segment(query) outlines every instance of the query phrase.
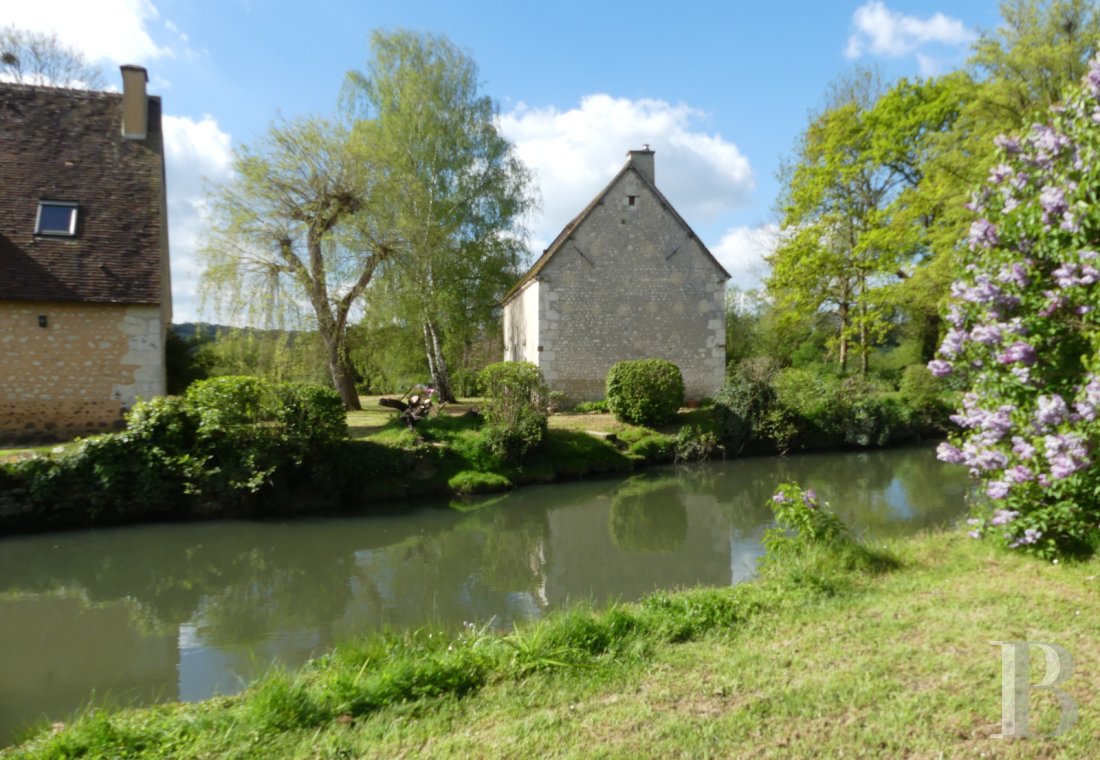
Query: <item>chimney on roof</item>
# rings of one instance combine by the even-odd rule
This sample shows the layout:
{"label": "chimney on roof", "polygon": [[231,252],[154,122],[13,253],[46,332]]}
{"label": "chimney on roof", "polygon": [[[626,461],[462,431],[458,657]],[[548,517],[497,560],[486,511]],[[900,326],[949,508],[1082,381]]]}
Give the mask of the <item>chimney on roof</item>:
{"label": "chimney on roof", "polygon": [[641,174],[649,180],[649,182],[655,184],[654,151],[650,148],[649,144],[645,144],[641,150],[632,150],[628,151],[628,165],[632,166]]}
{"label": "chimney on roof", "polygon": [[146,92],[146,86],[148,79],[147,72],[144,67],[132,65],[122,65],[121,69],[123,84],[122,112],[123,110],[122,133],[126,139],[145,140],[147,133],[148,111],[148,100]]}

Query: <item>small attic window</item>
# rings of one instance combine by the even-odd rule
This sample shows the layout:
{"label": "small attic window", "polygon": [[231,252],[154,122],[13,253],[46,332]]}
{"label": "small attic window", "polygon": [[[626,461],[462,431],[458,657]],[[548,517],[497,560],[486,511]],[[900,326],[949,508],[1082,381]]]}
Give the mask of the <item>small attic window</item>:
{"label": "small attic window", "polygon": [[35,226],[35,235],[74,237],[76,233],[78,207],[78,203],[55,201],[40,201]]}
{"label": "small attic window", "polygon": [[638,196],[632,195],[627,195],[627,206],[635,206],[637,202]]}

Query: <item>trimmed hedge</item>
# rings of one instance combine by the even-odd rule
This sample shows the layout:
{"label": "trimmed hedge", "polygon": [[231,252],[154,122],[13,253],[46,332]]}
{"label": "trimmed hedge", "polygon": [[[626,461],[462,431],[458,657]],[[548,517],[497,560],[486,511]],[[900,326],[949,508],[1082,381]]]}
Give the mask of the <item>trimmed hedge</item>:
{"label": "trimmed hedge", "polygon": [[613,365],[606,378],[606,398],[609,410],[618,420],[633,424],[653,426],[662,424],[670,420],[684,403],[685,391],[680,369],[673,363],[666,360],[650,358],[649,359],[622,361]]}
{"label": "trimmed hedge", "polygon": [[528,362],[499,362],[485,367],[480,374],[480,381],[488,400],[485,411],[486,423],[482,433],[484,444],[498,460],[506,464],[518,464],[542,444],[547,432],[547,407],[548,393],[539,368]]}

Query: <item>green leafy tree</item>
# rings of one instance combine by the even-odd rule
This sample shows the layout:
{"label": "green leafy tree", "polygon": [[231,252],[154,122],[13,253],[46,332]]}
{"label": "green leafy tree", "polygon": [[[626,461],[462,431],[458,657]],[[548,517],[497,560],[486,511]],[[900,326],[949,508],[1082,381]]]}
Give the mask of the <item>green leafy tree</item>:
{"label": "green leafy tree", "polygon": [[891,164],[874,160],[875,130],[868,114],[881,89],[876,73],[866,70],[859,70],[833,87],[831,106],[811,121],[799,145],[796,163],[785,171],[781,242],[770,258],[772,269],[767,285],[769,292],[790,320],[803,320],[825,309],[835,317],[835,345],[838,364],[842,372],[848,369],[849,347],[854,340],[859,348],[861,373],[866,373],[869,349],[889,330],[891,313],[882,300],[880,286],[898,270],[903,253],[882,223],[884,211],[906,177]]}
{"label": "green leafy tree", "polygon": [[348,72],[344,93],[345,107],[361,140],[371,146],[371,155],[385,170],[382,185],[396,241],[395,254],[384,266],[386,297],[392,320],[420,333],[434,385],[443,400],[454,400],[445,347],[450,343],[463,347],[496,326],[499,300],[517,275],[524,244],[523,216],[531,207],[530,175],[497,127],[495,102],[480,92],[477,66],[469,56],[443,37],[406,31],[390,33],[375,32],[372,38],[372,54],[365,71]]}
{"label": "green leafy tree", "polygon": [[201,253],[208,267],[203,274],[204,293],[214,298],[216,309],[241,315],[250,323],[316,329],[324,345],[330,378],[347,409],[360,409],[347,339],[348,322],[378,268],[393,250],[387,240],[388,220],[374,201],[378,183],[375,167],[368,158],[363,144],[344,126],[318,117],[274,124],[254,148],[241,147],[234,158],[234,179],[217,190],[213,197],[213,224]]}

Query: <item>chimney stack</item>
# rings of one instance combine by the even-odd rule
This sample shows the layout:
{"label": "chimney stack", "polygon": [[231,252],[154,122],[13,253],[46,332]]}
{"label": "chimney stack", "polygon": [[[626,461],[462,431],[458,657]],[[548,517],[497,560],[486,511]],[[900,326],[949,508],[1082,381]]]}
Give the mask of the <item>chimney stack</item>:
{"label": "chimney stack", "polygon": [[122,108],[123,112],[122,133],[126,139],[145,140],[147,133],[148,111],[148,100],[146,92],[146,86],[148,79],[147,72],[144,67],[132,65],[122,65],[121,70],[123,81],[123,91]]}
{"label": "chimney stack", "polygon": [[654,152],[647,143],[641,150],[632,150],[628,151],[628,163],[631,165],[651,183],[655,185],[655,175]]}

